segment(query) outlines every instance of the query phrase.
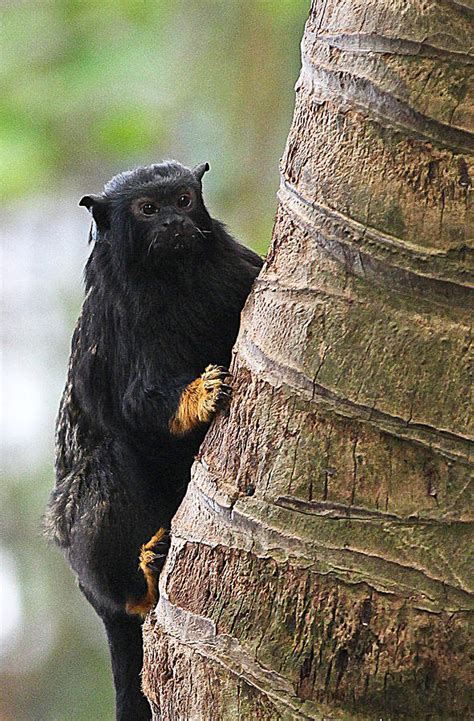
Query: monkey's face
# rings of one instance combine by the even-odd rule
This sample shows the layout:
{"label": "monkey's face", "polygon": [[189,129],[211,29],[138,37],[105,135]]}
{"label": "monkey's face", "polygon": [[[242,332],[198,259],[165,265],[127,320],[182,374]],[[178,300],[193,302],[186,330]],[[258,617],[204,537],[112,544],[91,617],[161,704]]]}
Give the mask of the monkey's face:
{"label": "monkey's face", "polygon": [[168,261],[182,261],[185,256],[195,256],[206,251],[212,243],[212,221],[205,207],[201,193],[201,180],[204,173],[209,167],[207,163],[190,170],[172,160],[168,163],[141,168],[116,176],[106,186],[101,196],[85,196],[80,203],[87,206],[92,213],[97,229],[96,240],[107,242],[113,255],[124,265],[135,268],[152,269],[158,263]]}
{"label": "monkey's face", "polygon": [[148,258],[152,253],[160,256],[172,253],[196,253],[204,250],[211,231],[210,219],[203,203],[200,191],[196,183],[174,182],[157,184],[154,188],[150,187],[135,197],[126,200],[127,210],[131,215],[133,234]]}

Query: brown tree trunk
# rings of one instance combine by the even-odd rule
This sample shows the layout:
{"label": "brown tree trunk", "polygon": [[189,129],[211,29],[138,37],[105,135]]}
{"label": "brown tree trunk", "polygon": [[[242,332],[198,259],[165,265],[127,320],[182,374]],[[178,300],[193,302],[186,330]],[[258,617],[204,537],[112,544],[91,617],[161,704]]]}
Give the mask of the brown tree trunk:
{"label": "brown tree trunk", "polygon": [[472,86],[474,13],[468,0],[319,0],[312,5],[303,40],[303,62],[293,123],[283,160],[278,214],[268,260],[245,309],[233,367],[236,389],[229,415],[214,422],[194,468],[190,488],[175,520],[173,545],[161,584],[161,600],[146,624],[144,686],[159,720],[172,721],[319,719],[468,718],[468,627],[474,605],[468,560],[472,541],[468,502],[470,470],[470,323],[472,316],[472,250],[467,239],[474,143]]}

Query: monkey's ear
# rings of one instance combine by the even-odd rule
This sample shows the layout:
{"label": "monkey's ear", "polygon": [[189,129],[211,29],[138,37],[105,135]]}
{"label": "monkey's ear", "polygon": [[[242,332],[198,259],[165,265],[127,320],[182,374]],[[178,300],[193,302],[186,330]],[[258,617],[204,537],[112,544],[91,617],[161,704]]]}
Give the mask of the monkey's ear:
{"label": "monkey's ear", "polygon": [[104,231],[108,229],[110,225],[109,204],[107,199],[100,195],[85,195],[79,202],[79,206],[85,206],[92,215],[97,226],[100,231]]}
{"label": "monkey's ear", "polygon": [[210,165],[206,162],[198,165],[193,168],[192,171],[196,178],[200,181],[201,181],[204,174],[206,172],[210,169]]}

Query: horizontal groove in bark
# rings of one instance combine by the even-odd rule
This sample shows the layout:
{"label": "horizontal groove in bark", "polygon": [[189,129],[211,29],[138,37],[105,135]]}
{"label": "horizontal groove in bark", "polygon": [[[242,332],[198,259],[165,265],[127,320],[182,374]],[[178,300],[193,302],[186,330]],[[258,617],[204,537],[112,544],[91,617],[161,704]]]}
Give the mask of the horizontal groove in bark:
{"label": "horizontal groove in bark", "polygon": [[467,11],[468,15],[474,20],[474,0],[465,0],[465,2],[461,2],[461,0],[445,0],[447,3],[460,8],[465,12]]}
{"label": "horizontal groove in bark", "polygon": [[303,55],[301,72],[297,88],[305,87],[309,96],[318,103],[330,102],[343,110],[352,109],[367,115],[381,123],[403,132],[405,134],[424,141],[430,141],[442,148],[447,148],[456,152],[470,154],[474,152],[474,135],[470,132],[439,121],[424,115],[390,93],[382,90],[369,80],[338,71],[332,71],[319,65],[315,67],[308,58]]}
{"label": "horizontal groove in bark", "polygon": [[474,57],[470,54],[452,49],[441,48],[424,42],[404,39],[397,39],[375,34],[327,34],[319,33],[314,38],[315,42],[323,43],[341,50],[353,53],[377,53],[446,59],[451,63],[458,63],[462,65],[474,65]]}
{"label": "horizontal groove in bark", "polygon": [[[350,586],[329,577],[324,578],[310,570],[257,557],[248,551],[234,550],[228,552],[221,546],[210,547],[192,543],[182,545],[179,539],[173,541],[168,564],[175,573],[161,580],[155,632],[162,633],[244,679],[264,693],[278,706],[286,706],[304,718],[319,719],[327,701],[364,704],[387,687],[386,671],[390,672],[390,684],[404,688],[419,685],[420,709],[428,713],[432,686],[419,684],[427,669],[432,674],[434,683],[447,686],[446,708],[459,712],[465,703],[469,672],[462,664],[462,647],[466,642],[470,619],[470,614],[433,614],[418,610],[400,600],[375,592],[362,583]],[[430,644],[422,643],[427,636],[443,647],[444,654],[432,654]],[[233,594],[233,578],[239,579],[241,593],[237,599]],[[193,582],[184,586],[179,580],[183,573],[191,573]],[[338,659],[343,654],[347,662],[342,673],[338,673]],[[203,559],[203,570],[194,564],[196,559]],[[311,673],[301,673],[310,661]],[[370,687],[365,683],[368,672],[371,677]],[[294,604],[294,592],[300,602]],[[303,588],[307,595],[301,598]]]}
{"label": "horizontal groove in bark", "polygon": [[[304,516],[287,508],[282,508],[255,496],[251,498],[238,498],[229,505],[221,506],[214,497],[215,480],[204,467],[195,464],[193,478],[173,524],[175,537],[211,546],[221,543],[228,547],[252,552],[256,557],[271,558],[279,563],[289,562],[295,567],[310,568],[319,575],[333,577],[348,585],[363,583],[380,593],[404,597],[415,607],[432,613],[474,610],[474,602],[469,590],[469,568],[453,568],[461,532],[468,534],[470,529],[451,524],[428,525],[387,521],[376,526],[357,519],[332,520],[327,518]],[[449,557],[449,561],[439,554],[438,547]]]}
{"label": "horizontal groove in bark", "polygon": [[[474,308],[474,268],[466,267],[465,256],[469,252],[466,248],[457,252],[419,246],[365,225],[339,212],[304,198],[292,184],[282,176],[278,197],[283,209],[309,230],[322,247],[339,259],[346,261],[348,250],[362,253],[367,260],[372,259],[380,264],[351,262],[351,272],[365,278],[369,271],[374,278],[380,275],[385,288],[403,289],[409,280],[409,290],[429,295],[436,302],[454,302],[466,307]],[[398,268],[409,273],[411,277],[393,272]],[[383,264],[390,266],[390,273],[384,268]],[[471,260],[474,264],[474,249]],[[458,292],[456,286],[463,286]]]}
{"label": "horizontal groove in bark", "polygon": [[[424,278],[421,284],[413,283],[413,276],[405,271],[396,272],[388,271],[386,281],[384,275],[385,265],[357,251],[347,253],[345,250],[342,257],[347,261],[349,253],[351,268],[357,266],[352,274],[365,281],[369,280],[373,285],[385,288],[389,287],[394,282],[392,295],[409,301],[412,297],[408,291],[408,287],[418,290],[418,308],[424,303],[428,304],[434,315],[438,310],[441,315],[447,309],[452,311],[455,305],[459,313],[459,321],[468,323],[471,315],[474,311],[474,292],[467,292],[463,289],[450,283],[436,283],[435,287],[439,290],[443,287],[438,298],[436,293],[427,291],[427,284]],[[306,286],[288,280],[284,283],[277,280],[276,276],[269,272],[258,277],[253,287],[254,293],[262,293],[269,292],[280,298],[293,299],[303,304],[330,302],[334,299],[351,304],[355,302],[355,298],[351,297],[348,293],[316,285],[311,285],[309,279]],[[334,260],[342,262],[342,258],[338,251],[337,247],[331,247],[332,243],[318,237],[318,245],[328,253]],[[405,277],[405,283],[401,278]]]}
{"label": "horizontal groove in bark", "polygon": [[250,370],[269,383],[277,387],[284,383],[291,389],[316,405],[321,405],[329,411],[341,416],[363,421],[401,439],[407,439],[419,444],[434,448],[448,457],[453,459],[470,460],[473,448],[471,439],[422,424],[411,423],[406,419],[396,417],[362,404],[356,403],[338,395],[314,381],[298,369],[285,365],[273,358],[269,358],[251,339],[244,335],[238,340],[238,349],[240,358]]}
{"label": "horizontal groove in bark", "polygon": [[[421,514],[406,517],[366,507],[328,501],[308,501],[298,497],[290,496],[278,496],[273,500],[265,495],[265,501],[285,509],[301,513],[330,519],[335,521],[344,520],[351,520],[369,523],[391,522],[395,525],[399,524],[405,528],[413,526],[436,526],[446,524],[465,524],[472,528],[474,519],[470,518],[435,517]],[[195,462],[204,468],[204,476],[195,465],[196,478],[205,503],[214,512],[226,517],[228,523],[232,523],[232,510],[238,498],[245,495],[234,486],[222,482],[219,471],[209,465],[204,457],[197,457]]]}
{"label": "horizontal groove in bark", "polygon": [[311,37],[328,34],[337,35],[347,32],[356,35],[377,35],[381,33],[386,37],[431,45],[437,48],[455,52],[473,53],[472,28],[474,23],[473,0],[436,0],[427,4],[419,1],[406,2],[397,0],[367,0],[360,2],[353,0],[325,0],[325,3],[316,3],[305,27],[305,35]]}
{"label": "horizontal groove in bark", "polygon": [[[291,546],[300,533],[303,553],[307,559],[311,558],[315,567],[342,579],[346,576],[354,581],[362,581],[388,593],[396,593],[411,600],[415,606],[427,608],[432,604],[443,610],[474,610],[473,588],[468,569],[453,569],[450,562],[439,555],[436,549],[440,547],[449,559],[454,559],[464,529],[466,541],[472,529],[471,524],[447,524],[436,527],[431,524],[409,524],[389,521],[377,524],[369,524],[357,518],[341,519],[332,523],[330,519],[314,517],[301,519],[301,514],[265,502],[257,497],[249,499],[239,499],[234,505],[232,517],[238,524],[253,530],[255,552],[258,556],[258,541],[262,536],[266,545],[267,532],[273,542],[278,541],[291,529],[294,535],[290,546],[287,550],[290,559],[294,555]],[[261,529],[266,523],[267,527],[255,540],[257,526]],[[434,555],[429,559],[425,553],[426,548],[432,549]],[[269,545],[270,556],[279,551]]]}
{"label": "horizontal groove in bark", "polygon": [[[353,520],[378,523],[388,521],[395,523],[401,523],[405,527],[412,525],[436,525],[445,523],[452,524],[454,519],[438,518],[426,518],[422,515],[405,518],[387,512],[344,504],[324,501],[306,501],[296,497],[288,496],[279,496],[274,501],[274,505],[305,514],[318,516],[335,520]],[[456,523],[470,523],[470,521],[456,519]]]}

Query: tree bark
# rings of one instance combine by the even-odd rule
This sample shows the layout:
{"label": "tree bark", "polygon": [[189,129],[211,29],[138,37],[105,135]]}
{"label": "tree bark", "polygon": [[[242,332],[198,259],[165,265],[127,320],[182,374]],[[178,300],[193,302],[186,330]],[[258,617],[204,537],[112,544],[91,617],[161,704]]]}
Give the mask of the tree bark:
{"label": "tree bark", "polygon": [[474,11],[468,0],[323,0],[313,3],[305,29],[294,119],[283,160],[278,212],[269,256],[245,309],[233,364],[235,393],[229,414],[213,423],[195,465],[187,495],[175,519],[171,554],[160,583],[161,598],[145,629],[144,688],[159,720],[180,721],[352,718],[467,719],[470,676],[468,652],[473,603],[469,556],[473,538],[469,504],[472,438],[470,387],[472,295],[472,213],[469,209],[473,163],[473,65]]}

